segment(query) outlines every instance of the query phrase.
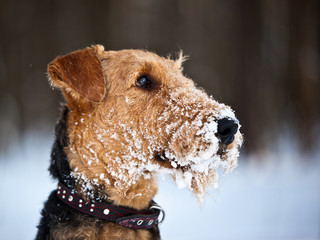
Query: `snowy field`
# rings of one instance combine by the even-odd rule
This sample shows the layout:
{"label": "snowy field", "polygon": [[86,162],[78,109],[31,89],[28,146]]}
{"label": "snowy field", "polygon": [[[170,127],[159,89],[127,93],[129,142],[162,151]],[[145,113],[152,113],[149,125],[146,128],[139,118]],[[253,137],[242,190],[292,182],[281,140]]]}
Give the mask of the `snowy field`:
{"label": "snowy field", "polygon": [[[308,156],[302,156],[295,149],[295,144],[287,141],[280,141],[277,145],[261,156],[241,157],[239,167],[230,175],[220,177],[220,189],[211,191],[203,206],[199,206],[196,201],[187,190],[179,190],[176,185],[166,178],[159,177],[159,192],[155,199],[166,211],[166,219],[160,227],[162,238],[166,240],[196,240],[200,239],[225,240],[313,240],[320,239],[320,150]],[[2,205],[0,223],[1,240],[26,239],[34,239],[36,232],[36,226],[39,221],[41,208],[49,193],[56,185],[48,175],[49,157],[53,136],[30,133],[20,143],[14,146],[5,153],[0,153],[0,204]]]}

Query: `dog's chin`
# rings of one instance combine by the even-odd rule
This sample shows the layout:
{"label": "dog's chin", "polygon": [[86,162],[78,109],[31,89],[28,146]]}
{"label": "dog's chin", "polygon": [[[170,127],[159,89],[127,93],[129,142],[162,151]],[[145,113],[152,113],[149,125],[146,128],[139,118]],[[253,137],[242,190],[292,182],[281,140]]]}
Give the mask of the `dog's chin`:
{"label": "dog's chin", "polygon": [[237,160],[239,153],[238,149],[243,141],[236,138],[234,143],[227,145],[220,142],[218,147],[212,151],[192,153],[185,157],[181,158],[175,157],[175,154],[170,154],[165,151],[162,151],[154,154],[155,161],[165,170],[164,172],[170,175],[179,188],[187,188],[192,192],[200,203],[202,203],[207,192],[210,187],[218,188],[218,169],[222,169],[226,173],[231,172],[237,165]]}

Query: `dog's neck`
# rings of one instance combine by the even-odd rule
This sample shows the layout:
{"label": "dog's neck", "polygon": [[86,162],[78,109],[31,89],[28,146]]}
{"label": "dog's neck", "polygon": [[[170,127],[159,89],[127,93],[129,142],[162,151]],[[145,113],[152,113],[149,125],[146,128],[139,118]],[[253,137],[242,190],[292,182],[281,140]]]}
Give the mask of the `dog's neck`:
{"label": "dog's neck", "polygon": [[[113,204],[138,209],[143,209],[148,207],[157,191],[156,183],[154,178],[146,179],[142,178],[134,184],[129,187],[130,188],[117,185],[115,187],[112,176],[104,176],[109,178],[110,184],[104,184],[95,180],[97,173],[89,172],[87,166],[81,165],[81,161],[77,161],[77,154],[72,153],[70,146],[70,140],[68,134],[68,117],[69,111],[67,107],[65,107],[60,120],[56,126],[56,136],[51,155],[51,164],[49,169],[52,176],[68,187],[76,190],[76,192],[89,201],[100,200],[113,203]],[[74,160],[73,162],[77,162],[76,167],[70,166],[70,159]],[[86,173],[86,175],[82,175],[82,173]]]}

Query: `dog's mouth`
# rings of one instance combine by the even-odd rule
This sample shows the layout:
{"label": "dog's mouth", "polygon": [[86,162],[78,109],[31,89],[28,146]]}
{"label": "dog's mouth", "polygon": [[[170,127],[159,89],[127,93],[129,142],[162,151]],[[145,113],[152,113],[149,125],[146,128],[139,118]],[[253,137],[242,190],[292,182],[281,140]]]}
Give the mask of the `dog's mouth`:
{"label": "dog's mouth", "polygon": [[158,161],[161,162],[165,162],[170,160],[166,157],[165,152],[166,151],[161,151],[163,152],[158,152],[154,154],[154,158]]}
{"label": "dog's mouth", "polygon": [[165,150],[161,152],[158,152],[154,154],[154,158],[161,167],[168,169],[175,170],[179,170],[183,172],[186,172],[191,171],[191,164],[182,165],[173,157],[171,158],[166,156]]}
{"label": "dog's mouth", "polygon": [[[177,168],[177,166],[181,167],[182,168],[187,168],[185,167],[189,165],[188,164],[184,165],[179,164],[179,160],[178,162],[177,159],[173,157],[168,157],[168,153],[167,155],[165,150],[158,152],[157,151],[154,155],[154,159],[163,167],[172,168]],[[214,155],[216,155],[220,157],[221,158],[225,155],[228,147],[228,145],[221,142],[219,143],[219,147],[216,153],[217,154],[213,154],[212,158],[214,158]]]}
{"label": "dog's mouth", "polygon": [[154,158],[161,167],[170,168],[174,168],[174,163],[172,167],[172,162],[175,162],[175,159],[170,158],[167,156],[165,151],[160,151],[162,152],[157,152],[154,154]]}

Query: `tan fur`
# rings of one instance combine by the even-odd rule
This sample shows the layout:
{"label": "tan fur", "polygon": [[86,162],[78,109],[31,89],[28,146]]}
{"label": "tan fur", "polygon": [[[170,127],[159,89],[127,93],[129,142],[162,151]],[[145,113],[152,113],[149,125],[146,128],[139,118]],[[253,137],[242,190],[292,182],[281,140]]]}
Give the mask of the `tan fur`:
{"label": "tan fur", "polygon": [[[89,182],[94,191],[99,191],[100,196],[111,201],[115,204],[140,209],[146,208],[157,192],[156,175],[156,169],[167,169],[178,174],[173,176],[175,180],[189,171],[192,175],[190,189],[196,194],[202,194],[215,178],[215,171],[211,170],[207,173],[194,171],[193,165],[186,160],[191,153],[193,157],[212,148],[212,143],[204,137],[201,128],[212,121],[219,112],[228,111],[228,107],[215,101],[207,96],[202,90],[197,89],[191,80],[183,76],[181,64],[184,60],[182,53],[177,61],[160,57],[156,54],[140,50],[104,51],[103,47],[98,45],[57,58],[49,66],[49,73],[53,85],[61,89],[67,101],[67,105],[70,110],[67,121],[68,133],[70,144],[66,149],[67,155],[74,177],[78,180],[77,191],[90,201],[90,192],[84,185]],[[95,232],[89,223],[74,230],[74,234],[81,236],[85,239],[103,239],[104,234],[111,239],[149,239],[148,231],[137,231],[129,230],[113,224],[104,225],[102,232]],[[155,85],[152,89],[142,89],[136,86],[136,80],[143,75],[147,75]],[[241,142],[241,135],[238,131],[234,145],[221,149],[219,153],[224,161],[228,161],[228,150],[237,149]],[[173,159],[183,159],[179,161],[173,162],[155,160],[155,154],[164,152]],[[63,226],[52,235],[59,235],[58,239],[68,239],[68,229],[63,230]],[[225,168],[237,166],[235,160]],[[91,225],[98,224],[92,221]]]}

